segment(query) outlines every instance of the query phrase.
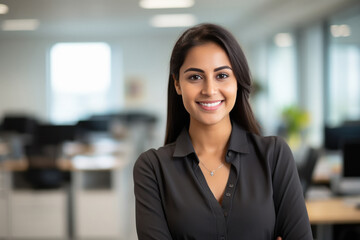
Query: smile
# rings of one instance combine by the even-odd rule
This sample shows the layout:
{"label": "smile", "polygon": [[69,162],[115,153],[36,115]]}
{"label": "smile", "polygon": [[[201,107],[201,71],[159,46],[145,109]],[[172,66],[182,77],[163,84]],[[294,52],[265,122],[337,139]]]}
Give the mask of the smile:
{"label": "smile", "polygon": [[205,110],[215,110],[221,105],[223,101],[221,100],[217,101],[209,102],[197,102],[200,106],[202,108]]}
{"label": "smile", "polygon": [[207,107],[214,107],[220,104],[222,102],[220,101],[216,101],[218,102],[207,103],[203,102],[199,102],[199,104]]}

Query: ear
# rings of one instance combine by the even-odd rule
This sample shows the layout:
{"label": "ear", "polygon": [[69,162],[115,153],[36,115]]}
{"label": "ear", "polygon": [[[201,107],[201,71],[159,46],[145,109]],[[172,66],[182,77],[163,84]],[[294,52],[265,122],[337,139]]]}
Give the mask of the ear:
{"label": "ear", "polygon": [[179,80],[176,79],[174,73],[172,76],[174,83],[175,88],[178,95],[181,95],[182,94],[181,91]]}

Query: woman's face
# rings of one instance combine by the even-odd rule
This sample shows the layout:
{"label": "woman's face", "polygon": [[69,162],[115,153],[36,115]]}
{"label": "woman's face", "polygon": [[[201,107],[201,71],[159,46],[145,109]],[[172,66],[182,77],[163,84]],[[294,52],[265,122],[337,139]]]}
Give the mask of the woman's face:
{"label": "woman's face", "polygon": [[190,121],[208,125],[212,125],[231,120],[229,114],[235,103],[237,92],[237,82],[233,72],[231,64],[225,51],[217,44],[211,42],[196,46],[190,49],[179,72],[179,81],[175,80],[175,87],[178,94],[182,96],[183,103],[185,108],[190,115]]}

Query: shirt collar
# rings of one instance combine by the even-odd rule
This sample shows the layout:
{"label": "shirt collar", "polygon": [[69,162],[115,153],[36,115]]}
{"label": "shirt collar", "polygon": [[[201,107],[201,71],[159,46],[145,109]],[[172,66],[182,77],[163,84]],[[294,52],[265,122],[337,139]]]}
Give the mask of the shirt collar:
{"label": "shirt collar", "polygon": [[228,150],[234,151],[240,153],[249,153],[249,148],[247,136],[247,131],[246,131],[234,122],[232,122],[232,130],[229,142],[229,145]]}
{"label": "shirt collar", "polygon": [[[232,130],[229,142],[228,152],[230,150],[235,152],[242,153],[249,153],[249,149],[247,137],[247,132],[242,128],[236,124],[237,123],[232,122]],[[176,157],[183,157],[195,152],[187,129],[185,128],[184,128],[177,138],[176,143],[175,150],[173,156]]]}
{"label": "shirt collar", "polygon": [[176,157],[183,157],[195,152],[187,129],[185,128],[183,128],[183,129],[177,138],[176,142],[175,149],[173,156]]}

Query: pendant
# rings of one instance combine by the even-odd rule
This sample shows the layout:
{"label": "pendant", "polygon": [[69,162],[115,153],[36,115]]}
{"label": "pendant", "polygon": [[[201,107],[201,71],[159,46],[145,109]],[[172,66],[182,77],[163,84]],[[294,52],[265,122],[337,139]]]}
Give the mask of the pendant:
{"label": "pendant", "polygon": [[214,175],[214,171],[211,171],[210,174],[212,177]]}

